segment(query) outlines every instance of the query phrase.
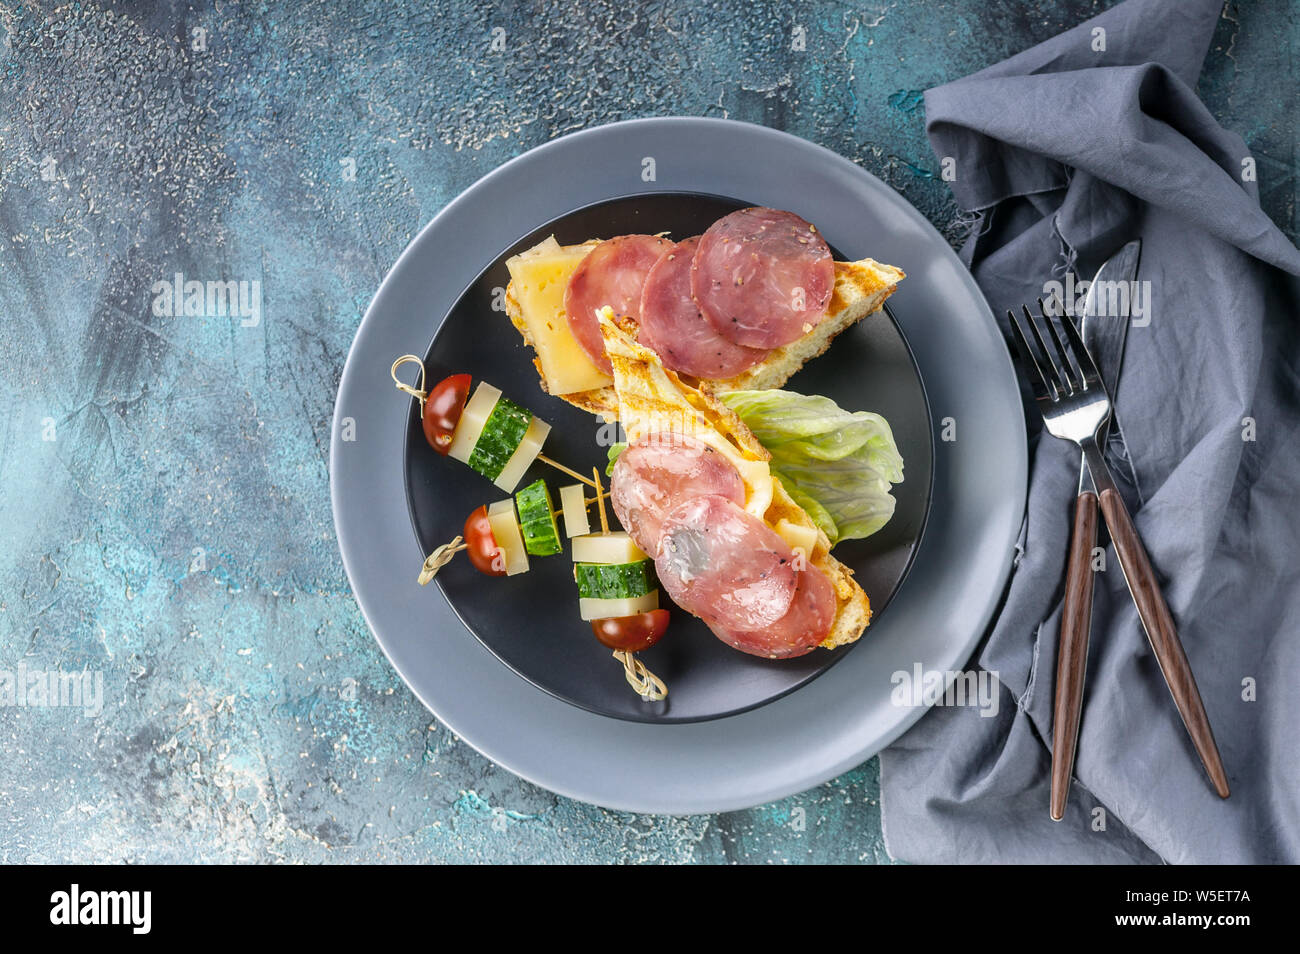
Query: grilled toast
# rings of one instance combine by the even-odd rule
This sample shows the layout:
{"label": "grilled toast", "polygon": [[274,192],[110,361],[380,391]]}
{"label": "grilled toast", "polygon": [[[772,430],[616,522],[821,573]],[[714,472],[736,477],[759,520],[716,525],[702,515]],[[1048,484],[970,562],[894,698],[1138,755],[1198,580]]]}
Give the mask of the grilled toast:
{"label": "grilled toast", "polygon": [[625,318],[622,328],[608,309],[599,319],[606,350],[613,366],[615,410],[630,441],[648,433],[671,431],[697,439],[724,454],[737,468],[746,486],[745,509],[775,528],[783,521],[816,535],[816,542],[806,556],[811,565],[822,571],[834,586],[837,608],[829,634],[819,645],[827,649],[857,641],[871,620],[870,601],[850,570],[830,553],[830,541],[769,471],[770,455],[736,413],[716,398],[712,387],[708,382],[689,383],[663,366],[655,352],[640,345],[634,338],[635,324]]}
{"label": "grilled toast", "polygon": [[[553,237],[508,261],[511,277],[504,296],[505,312],[525,342],[536,354],[534,361],[543,389],[567,402],[611,421],[618,417],[619,400],[610,377],[598,371],[570,334],[562,303],[564,283],[585,254],[598,243],[594,240],[577,246],[560,246]],[[732,378],[724,380],[679,379],[715,391],[779,388],[808,361],[824,352],[837,335],[880,308],[906,274],[900,269],[868,259],[855,262],[835,262],[835,285],[825,318],[806,335],[771,352],[762,362]],[[580,376],[563,383],[557,380],[577,363],[585,365]],[[575,383],[592,386],[570,390]]]}

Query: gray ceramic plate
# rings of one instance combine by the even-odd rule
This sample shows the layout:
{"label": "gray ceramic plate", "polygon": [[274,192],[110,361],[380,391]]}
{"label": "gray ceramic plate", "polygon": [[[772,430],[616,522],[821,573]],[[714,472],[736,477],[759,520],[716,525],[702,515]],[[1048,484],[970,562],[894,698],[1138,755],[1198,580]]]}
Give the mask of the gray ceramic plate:
{"label": "gray ceramic plate", "polygon": [[[444,209],[402,254],[366,313],[344,370],[335,411],[331,471],[334,514],[344,563],[363,612],[384,651],[416,694],[446,725],[492,760],[555,792],[614,808],[645,812],[687,813],[738,809],[804,790],[863,761],[903,732],[924,710],[890,704],[893,672],[960,669],[996,608],[1009,568],[1024,505],[1026,458],[1023,418],[1009,357],[978,287],[936,231],[896,193],[852,163],[808,142],[769,129],[729,121],[673,118],[632,121],[584,131],[536,148],[486,176]],[[423,346],[436,323],[484,266],[521,236],[571,210],[640,190],[739,196],[756,203],[797,209],[849,258],[869,256],[901,266],[909,276],[891,301],[924,379],[937,427],[952,417],[958,440],[935,443],[933,498],[926,535],[909,576],[884,615],[844,660],[816,681],[758,709],[706,722],[660,725],[615,720],[573,707],[520,678],[470,635],[439,592],[412,583],[422,555],[409,525],[403,463],[406,415],[396,412],[388,368],[394,356]],[[641,178],[653,158],[655,181]]]}

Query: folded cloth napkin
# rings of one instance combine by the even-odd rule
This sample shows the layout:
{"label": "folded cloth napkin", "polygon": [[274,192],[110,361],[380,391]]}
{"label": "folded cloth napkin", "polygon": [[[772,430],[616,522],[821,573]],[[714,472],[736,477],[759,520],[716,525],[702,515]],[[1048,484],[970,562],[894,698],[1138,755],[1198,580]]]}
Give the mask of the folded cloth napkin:
{"label": "folded cloth napkin", "polygon": [[972,663],[996,673],[1003,688],[999,715],[985,719],[976,708],[936,707],[881,756],[884,834],[891,856],[911,862],[1300,863],[1300,492],[1300,253],[1259,208],[1253,158],[1241,138],[1220,128],[1193,90],[1221,10],[1221,0],[1130,0],[1049,41],[972,76],[926,92],[927,128],[936,154],[954,172],[953,195],[976,221],[962,253],[1003,326],[1006,310],[1034,300],[1069,271],[1086,279],[1128,239],[1143,239],[1139,279],[1150,292],[1130,330],[1115,406],[1122,439],[1110,459],[1129,480],[1129,505],[1173,611],[1233,788],[1227,802],[1215,796],[1189,741],[1140,625],[1111,547],[1097,576],[1091,646],[1074,784],[1063,823],[1048,817],[1052,705],[1065,562],[1078,474],[1078,449],[1042,432],[1040,416],[1027,403],[1031,466],[1027,513],[1004,606]]}

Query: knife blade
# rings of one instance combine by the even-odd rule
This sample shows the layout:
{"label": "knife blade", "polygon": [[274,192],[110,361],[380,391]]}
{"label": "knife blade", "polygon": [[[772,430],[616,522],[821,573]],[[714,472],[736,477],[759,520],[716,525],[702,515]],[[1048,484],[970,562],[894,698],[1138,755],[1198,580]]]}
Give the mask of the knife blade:
{"label": "knife blade", "polygon": [[[1111,398],[1112,416],[1103,425],[1098,437],[1098,444],[1104,451],[1114,413],[1117,390],[1130,320],[1131,298],[1140,258],[1141,240],[1134,240],[1124,246],[1101,266],[1086,294],[1080,332],[1086,347],[1096,362],[1106,391]],[[1081,460],[1079,492],[1097,492],[1086,462]],[[1101,314],[1101,309],[1113,302],[1119,305],[1115,310],[1123,313],[1114,315]],[[1111,295],[1109,291],[1120,283],[1127,287],[1128,292],[1123,295]]]}
{"label": "knife blade", "polygon": [[[1091,624],[1093,585],[1092,552],[1097,542],[1098,496],[1087,460],[1082,461],[1066,571],[1066,583],[1059,638],[1054,704],[1052,758],[1049,815],[1059,822],[1064,816],[1077,748]],[[1080,333],[1101,374],[1107,393],[1113,398],[1119,380],[1140,250],[1140,241],[1129,242],[1099,269],[1086,295]],[[1098,443],[1105,448],[1109,419],[1098,434]],[[1119,294],[1119,281],[1127,284],[1123,294]]]}

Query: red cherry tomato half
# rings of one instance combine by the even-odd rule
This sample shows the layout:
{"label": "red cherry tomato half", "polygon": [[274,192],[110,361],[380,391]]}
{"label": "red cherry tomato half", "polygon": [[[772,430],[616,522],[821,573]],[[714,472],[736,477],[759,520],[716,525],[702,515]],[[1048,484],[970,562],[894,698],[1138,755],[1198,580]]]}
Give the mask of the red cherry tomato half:
{"label": "red cherry tomato half", "polygon": [[481,506],[470,514],[465,523],[463,537],[468,546],[467,552],[472,563],[481,572],[490,576],[504,576],[506,572],[504,553],[499,549],[491,530],[488,518],[486,506]]}
{"label": "red cherry tomato half", "polygon": [[592,620],[593,632],[598,640],[608,648],[631,652],[639,652],[657,643],[667,629],[670,617],[669,611],[665,609],[657,609],[640,614],[624,617]]}
{"label": "red cherry tomato half", "polygon": [[443,379],[428,392],[424,405],[423,428],[426,439],[438,453],[446,455],[451,445],[454,433],[467,401],[472,377],[468,374],[456,374]]}

